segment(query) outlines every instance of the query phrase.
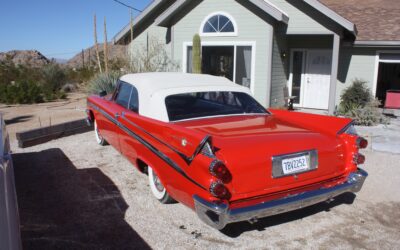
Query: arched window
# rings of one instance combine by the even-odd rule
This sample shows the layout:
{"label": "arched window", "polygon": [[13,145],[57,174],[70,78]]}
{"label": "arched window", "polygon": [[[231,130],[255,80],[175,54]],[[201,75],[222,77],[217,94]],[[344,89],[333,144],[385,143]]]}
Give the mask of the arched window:
{"label": "arched window", "polygon": [[200,34],[204,36],[228,36],[237,35],[236,24],[233,18],[228,14],[219,12],[220,13],[214,13],[206,17],[203,22],[201,26]]}

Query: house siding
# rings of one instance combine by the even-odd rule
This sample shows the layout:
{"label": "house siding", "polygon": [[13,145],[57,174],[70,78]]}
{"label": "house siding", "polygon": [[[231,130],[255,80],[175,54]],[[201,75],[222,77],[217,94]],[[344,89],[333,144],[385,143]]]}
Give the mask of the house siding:
{"label": "house siding", "polygon": [[141,33],[136,37],[134,39],[129,45],[129,51],[131,56],[134,56],[136,52],[137,53],[142,53],[147,50],[147,37],[149,38],[149,42],[156,41],[157,41],[161,44],[165,44],[165,49],[167,53],[168,56],[171,56],[171,42],[168,42],[168,33],[167,35],[168,30],[167,28],[156,26],[152,23],[146,30]]}
{"label": "house siding", "polygon": [[[285,105],[284,95],[285,97],[285,87],[287,86],[288,76],[288,68],[287,64],[288,60],[286,59],[288,54],[287,47],[287,40],[285,39],[285,35],[277,33],[274,35],[273,52],[273,58],[271,78],[271,107],[277,107]],[[282,56],[282,53],[285,53],[285,57]]]}
{"label": "house siding", "polygon": [[254,96],[262,105],[269,106],[269,95],[268,82],[270,81],[271,61],[272,42],[273,34],[272,20],[264,13],[260,13],[259,9],[250,9],[255,7],[248,6],[247,1],[218,0],[204,0],[194,7],[191,11],[179,18],[174,25],[173,30],[173,38],[174,56],[175,60],[179,61],[183,68],[184,43],[188,43],[192,42],[193,35],[199,33],[201,24],[206,17],[212,13],[221,11],[229,14],[234,18],[237,26],[238,35],[229,37],[201,37],[202,42],[254,42],[255,44],[255,71],[252,88]]}
{"label": "house siding", "polygon": [[301,1],[295,0],[268,0],[270,2],[283,11],[289,16],[289,21],[287,29],[287,34],[333,34],[332,30],[336,29],[335,25],[320,13],[316,10]]}
{"label": "house siding", "polygon": [[349,87],[355,79],[361,79],[367,81],[367,85],[371,90],[374,82],[375,68],[375,61],[376,49],[366,48],[341,48],[339,59],[338,82],[337,86],[336,99],[336,104],[340,104],[340,96],[345,88]]}

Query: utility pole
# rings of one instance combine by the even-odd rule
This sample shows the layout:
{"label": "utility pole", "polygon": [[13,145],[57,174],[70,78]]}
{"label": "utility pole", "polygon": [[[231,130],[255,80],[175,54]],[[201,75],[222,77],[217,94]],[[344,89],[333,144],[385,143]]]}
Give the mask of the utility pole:
{"label": "utility pole", "polygon": [[132,8],[130,11],[130,37],[132,43],[133,40],[133,19]]}
{"label": "utility pole", "polygon": [[85,66],[84,57],[84,51],[82,48],[81,54],[82,64],[82,68],[86,67]]}
{"label": "utility pole", "polygon": [[102,69],[100,60],[99,49],[97,39],[97,27],[96,14],[94,14],[94,38],[95,44],[96,56],[99,69],[100,73],[102,73]]}
{"label": "utility pole", "polygon": [[108,71],[108,47],[107,36],[106,21],[106,17],[104,17],[104,56],[105,70],[106,74]]}

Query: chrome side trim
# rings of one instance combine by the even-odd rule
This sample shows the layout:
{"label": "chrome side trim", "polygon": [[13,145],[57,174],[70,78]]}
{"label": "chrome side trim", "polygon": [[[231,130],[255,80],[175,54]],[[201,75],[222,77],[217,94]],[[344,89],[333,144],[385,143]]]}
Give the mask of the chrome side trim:
{"label": "chrome side trim", "polygon": [[142,127],[126,118],[125,115],[125,113],[123,111],[121,118],[122,116],[122,119],[131,125],[137,128],[147,135],[149,136],[158,142],[162,144],[170,149],[174,152],[178,154],[186,163],[190,164],[189,159],[186,155],[179,151],[177,149],[163,141],[149,132],[147,131]]}
{"label": "chrome side trim", "polygon": [[95,104],[89,103],[88,105],[92,107],[103,115],[109,120],[120,128],[126,133],[141,143],[152,152],[165,162],[170,166],[176,171],[191,182],[204,190],[209,190],[198,183],[186,174],[182,168],[174,161],[159,150],[150,143],[134,132],[122,124]]}
{"label": "chrome side trim", "polygon": [[207,201],[196,195],[193,196],[196,212],[200,219],[207,224],[219,230],[223,229],[229,223],[241,221],[252,221],[261,218],[291,211],[313,205],[330,199],[346,192],[356,192],[360,191],[366,178],[369,175],[364,170],[359,169],[355,172],[351,173],[343,183],[329,188],[324,188],[305,192],[283,198],[265,202],[250,206],[234,209],[230,209],[228,203],[216,203]]}

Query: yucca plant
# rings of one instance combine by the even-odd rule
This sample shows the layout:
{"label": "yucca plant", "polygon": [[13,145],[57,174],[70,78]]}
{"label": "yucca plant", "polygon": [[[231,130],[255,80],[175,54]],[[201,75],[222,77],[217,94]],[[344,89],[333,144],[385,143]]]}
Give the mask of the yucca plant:
{"label": "yucca plant", "polygon": [[114,90],[118,80],[121,75],[122,74],[118,71],[111,71],[107,73],[105,72],[97,74],[90,80],[87,86],[87,89],[88,93],[93,94],[98,94],[103,91],[105,91],[108,93],[112,93]]}

